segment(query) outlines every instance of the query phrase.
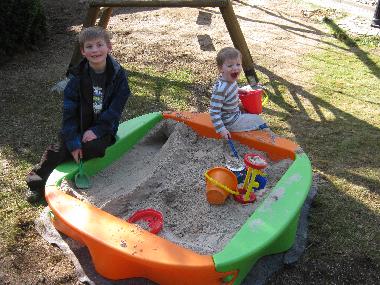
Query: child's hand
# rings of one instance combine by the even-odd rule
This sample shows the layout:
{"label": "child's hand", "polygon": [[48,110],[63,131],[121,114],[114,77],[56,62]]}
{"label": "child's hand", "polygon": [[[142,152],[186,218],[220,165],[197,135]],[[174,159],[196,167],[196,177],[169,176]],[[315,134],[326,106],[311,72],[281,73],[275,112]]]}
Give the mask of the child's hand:
{"label": "child's hand", "polygon": [[77,149],[71,152],[71,153],[73,157],[77,164],[78,162],[79,164],[79,160],[82,159],[82,149]]}
{"label": "child's hand", "polygon": [[85,131],[83,135],[82,142],[85,143],[93,140],[97,138],[97,137],[92,130],[88,130],[86,131]]}
{"label": "child's hand", "polygon": [[227,130],[225,130],[220,133],[220,134],[223,138],[227,140],[231,138],[230,132]]}

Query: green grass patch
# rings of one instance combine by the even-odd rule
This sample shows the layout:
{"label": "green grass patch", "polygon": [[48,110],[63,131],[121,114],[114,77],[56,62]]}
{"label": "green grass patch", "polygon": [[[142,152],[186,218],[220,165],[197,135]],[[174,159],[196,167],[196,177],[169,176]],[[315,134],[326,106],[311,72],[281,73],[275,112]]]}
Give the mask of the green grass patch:
{"label": "green grass patch", "polygon": [[[327,46],[321,51],[310,53],[304,59],[304,68],[312,71],[310,79],[313,83],[311,88],[292,95],[285,91],[285,98],[278,98],[280,106],[286,106],[278,111],[289,115],[287,122],[294,133],[297,140],[312,159],[313,168],[321,175],[325,183],[320,186],[310,220],[311,226],[309,258],[338,260],[348,256],[364,256],[380,262],[379,232],[380,216],[380,170],[379,166],[380,156],[379,146],[380,130],[380,102],[379,98],[380,58],[373,50],[379,45],[379,37],[364,37],[352,38],[343,31],[331,20],[325,20],[326,24],[331,30],[334,37],[327,40]],[[292,113],[290,106],[296,107]]]}
{"label": "green grass patch", "polygon": [[8,245],[16,241],[15,237],[22,232],[22,227],[21,225],[27,221],[32,221],[35,215],[32,208],[28,204],[19,193],[11,191],[0,191],[0,218],[2,222],[2,227],[0,227],[0,237],[2,242],[2,246]]}
{"label": "green grass patch", "polygon": [[179,111],[188,110],[191,105],[191,101],[192,95],[189,87],[193,81],[193,76],[190,70],[160,71],[150,68],[141,69],[135,66],[129,66],[129,79],[131,90],[133,90],[133,96],[129,99],[126,114],[122,117],[125,119],[129,119],[146,113],[167,110],[175,110]]}

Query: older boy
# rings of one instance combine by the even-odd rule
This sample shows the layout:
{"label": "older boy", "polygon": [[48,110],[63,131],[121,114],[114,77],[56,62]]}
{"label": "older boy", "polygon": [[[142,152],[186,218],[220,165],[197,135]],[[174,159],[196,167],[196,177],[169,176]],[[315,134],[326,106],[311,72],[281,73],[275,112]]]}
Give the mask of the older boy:
{"label": "older boy", "polygon": [[255,114],[241,113],[239,106],[238,88],[237,81],[242,70],[242,57],[240,51],[231,47],[226,47],[219,51],[216,58],[218,68],[220,75],[213,88],[209,110],[212,122],[215,128],[216,132],[220,134],[223,138],[227,139],[231,138],[230,131],[237,132],[268,128],[264,120],[260,116]]}
{"label": "older boy", "polygon": [[26,181],[29,187],[26,197],[29,202],[36,202],[44,196],[44,187],[47,179],[51,173],[59,164],[72,158],[78,163],[81,158],[85,160],[104,156],[106,148],[114,143],[121,115],[127,100],[131,94],[128,83],[126,71],[108,54],[111,50],[110,36],[105,30],[99,27],[90,27],[82,30],[79,36],[80,49],[84,59],[74,68],[69,71],[69,81],[64,91],[63,115],[62,126],[58,142],[49,146],[44,153],[39,164],[34,167],[27,177]]}

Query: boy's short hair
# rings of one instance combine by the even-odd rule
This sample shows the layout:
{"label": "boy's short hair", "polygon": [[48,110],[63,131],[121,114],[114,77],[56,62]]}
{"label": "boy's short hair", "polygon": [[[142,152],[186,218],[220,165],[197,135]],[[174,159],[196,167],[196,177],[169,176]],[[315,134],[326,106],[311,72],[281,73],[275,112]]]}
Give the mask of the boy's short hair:
{"label": "boy's short hair", "polygon": [[111,42],[110,41],[111,37],[110,33],[101,27],[97,26],[92,26],[90,27],[84,28],[79,34],[78,39],[80,47],[81,48],[83,48],[86,41],[92,40],[100,38],[104,39],[108,46]]}
{"label": "boy's short hair", "polygon": [[219,51],[217,55],[216,60],[218,67],[221,67],[226,60],[229,59],[235,59],[239,57],[241,58],[242,57],[241,53],[238,49],[231,47],[225,47]]}

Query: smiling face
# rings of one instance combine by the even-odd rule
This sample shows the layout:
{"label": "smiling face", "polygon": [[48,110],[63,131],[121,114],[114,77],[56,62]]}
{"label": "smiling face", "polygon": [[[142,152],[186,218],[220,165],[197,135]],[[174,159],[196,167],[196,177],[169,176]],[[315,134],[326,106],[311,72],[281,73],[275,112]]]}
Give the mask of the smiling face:
{"label": "smiling face", "polygon": [[233,58],[227,58],[222,65],[223,66],[219,66],[219,70],[224,80],[225,80],[232,83],[238,79],[242,70],[242,64],[241,57],[237,56],[239,57]]}
{"label": "smiling face", "polygon": [[82,55],[86,57],[89,62],[90,66],[96,71],[97,71],[101,72],[105,70],[107,53],[111,51],[111,45],[106,43],[105,39],[99,38],[94,38],[96,39],[87,40],[84,44],[82,49],[81,47],[81,51]]}

